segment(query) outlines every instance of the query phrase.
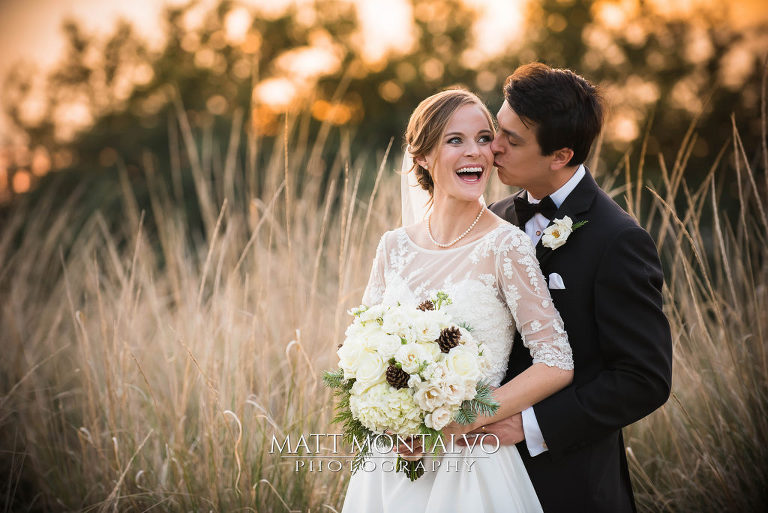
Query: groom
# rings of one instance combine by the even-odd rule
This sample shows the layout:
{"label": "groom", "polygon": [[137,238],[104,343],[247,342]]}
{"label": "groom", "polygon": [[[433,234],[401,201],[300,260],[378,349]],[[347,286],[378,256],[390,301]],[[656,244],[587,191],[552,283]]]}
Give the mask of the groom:
{"label": "groom", "polygon": [[[662,271],[654,241],[636,222],[599,188],[583,164],[592,143],[602,128],[603,106],[594,86],[573,72],[535,63],[519,67],[507,80],[504,87],[505,101],[498,113],[498,132],[492,146],[500,179],[505,184],[523,188],[521,192],[489,206],[495,213],[522,228],[533,240],[542,272],[546,277],[555,306],[561,314],[574,355],[575,373],[572,385],[515,416],[484,427],[485,432],[497,434],[503,444],[517,444],[545,512],[633,512],[635,508],[621,429],[651,413],[666,401],[670,392],[672,357],[670,328],[662,309]],[[531,356],[518,335],[509,362],[505,383],[531,365]],[[574,231],[560,230],[558,243],[543,244],[544,229],[567,216],[574,222],[587,221]]]}

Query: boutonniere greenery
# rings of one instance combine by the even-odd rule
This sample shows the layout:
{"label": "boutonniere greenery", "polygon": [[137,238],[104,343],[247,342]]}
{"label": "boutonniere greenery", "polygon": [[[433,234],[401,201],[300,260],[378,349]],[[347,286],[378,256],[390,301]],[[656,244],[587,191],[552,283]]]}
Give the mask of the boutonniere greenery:
{"label": "boutonniere greenery", "polygon": [[568,238],[573,231],[579,228],[588,222],[587,220],[582,220],[574,224],[569,216],[565,216],[561,219],[554,219],[553,224],[545,229],[542,238],[542,245],[551,249],[554,250],[565,244]]}

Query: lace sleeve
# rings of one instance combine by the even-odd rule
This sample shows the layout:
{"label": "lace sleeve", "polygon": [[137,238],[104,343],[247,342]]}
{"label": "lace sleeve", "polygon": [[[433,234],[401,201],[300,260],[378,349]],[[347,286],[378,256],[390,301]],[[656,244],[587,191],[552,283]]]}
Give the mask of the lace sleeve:
{"label": "lace sleeve", "polygon": [[573,369],[572,351],[560,315],[553,305],[546,282],[538,264],[532,244],[528,236],[517,228],[500,238],[496,261],[497,276],[499,287],[515,320],[517,328],[520,333],[525,347],[529,349],[534,364],[541,363],[567,370]]}
{"label": "lace sleeve", "polygon": [[365,289],[362,300],[363,305],[370,306],[381,303],[385,288],[384,270],[386,263],[385,235],[381,237],[377,248],[368,283]]}

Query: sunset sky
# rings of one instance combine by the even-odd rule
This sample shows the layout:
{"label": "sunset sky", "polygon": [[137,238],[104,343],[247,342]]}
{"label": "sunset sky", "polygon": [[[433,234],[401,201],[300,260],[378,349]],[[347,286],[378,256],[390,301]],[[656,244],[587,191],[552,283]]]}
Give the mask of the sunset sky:
{"label": "sunset sky", "polygon": [[[87,30],[103,35],[109,34],[120,16],[132,21],[138,32],[154,45],[162,45],[161,12],[164,6],[184,4],[188,0],[132,0],[128,2],[112,0],[0,0],[0,81],[14,65],[33,66],[41,70],[48,68],[62,55],[63,43],[60,26],[68,16],[79,20]],[[366,51],[374,59],[390,49],[409,44],[412,11],[408,0],[356,0]],[[464,0],[480,11],[480,21],[475,29],[479,51],[487,53],[510,50],[521,31],[525,6],[529,0]],[[739,0],[729,3],[731,17],[730,24],[737,25],[768,20],[768,10],[764,6],[764,0]],[[723,4],[715,0],[650,0],[645,3],[668,15],[685,18],[705,6]],[[599,1],[608,22],[621,23],[637,7],[637,0]],[[311,3],[311,0],[240,0],[243,5],[260,8],[265,13],[282,11],[289,4]],[[8,136],[7,124],[0,114],[0,142]],[[217,0],[200,0],[199,13],[205,12]]]}
{"label": "sunset sky", "polygon": [[[80,21],[87,30],[103,35],[109,35],[119,17],[132,21],[139,34],[155,45],[162,45],[161,12],[166,5],[184,5],[189,0],[133,0],[129,2],[110,0],[0,0],[0,80],[7,74],[9,69],[20,64],[46,70],[62,56],[63,40],[60,27],[65,19],[73,17]],[[365,49],[374,57],[409,40],[408,26],[412,15],[410,3],[405,0],[357,0],[358,12],[365,36]],[[469,4],[476,6],[481,12],[481,19],[476,29],[480,48],[488,52],[514,40],[522,20],[522,6],[526,0],[464,0]],[[241,4],[273,12],[281,12],[287,5],[306,3],[308,0],[241,0]],[[199,13],[205,12],[217,0],[200,0]],[[7,133],[7,123],[0,114],[0,141]]]}

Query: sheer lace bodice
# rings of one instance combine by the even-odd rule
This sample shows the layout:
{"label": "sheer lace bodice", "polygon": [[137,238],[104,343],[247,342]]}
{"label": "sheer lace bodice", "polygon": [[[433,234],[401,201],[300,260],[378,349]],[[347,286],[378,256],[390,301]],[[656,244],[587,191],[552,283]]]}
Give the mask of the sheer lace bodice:
{"label": "sheer lace bodice", "polygon": [[403,227],[385,233],[379,243],[369,281],[362,302],[367,305],[382,303],[411,303],[416,305],[441,290],[449,294],[454,303],[443,308],[457,321],[468,324],[474,336],[486,344],[492,364],[486,379],[492,386],[498,386],[504,377],[516,328],[520,331],[524,345],[529,349],[534,362],[566,369],[573,369],[572,354],[560,315],[553,306],[546,282],[540,270],[531,241],[526,234],[514,225],[504,223],[476,240],[460,247],[438,250],[429,250],[416,245]]}

